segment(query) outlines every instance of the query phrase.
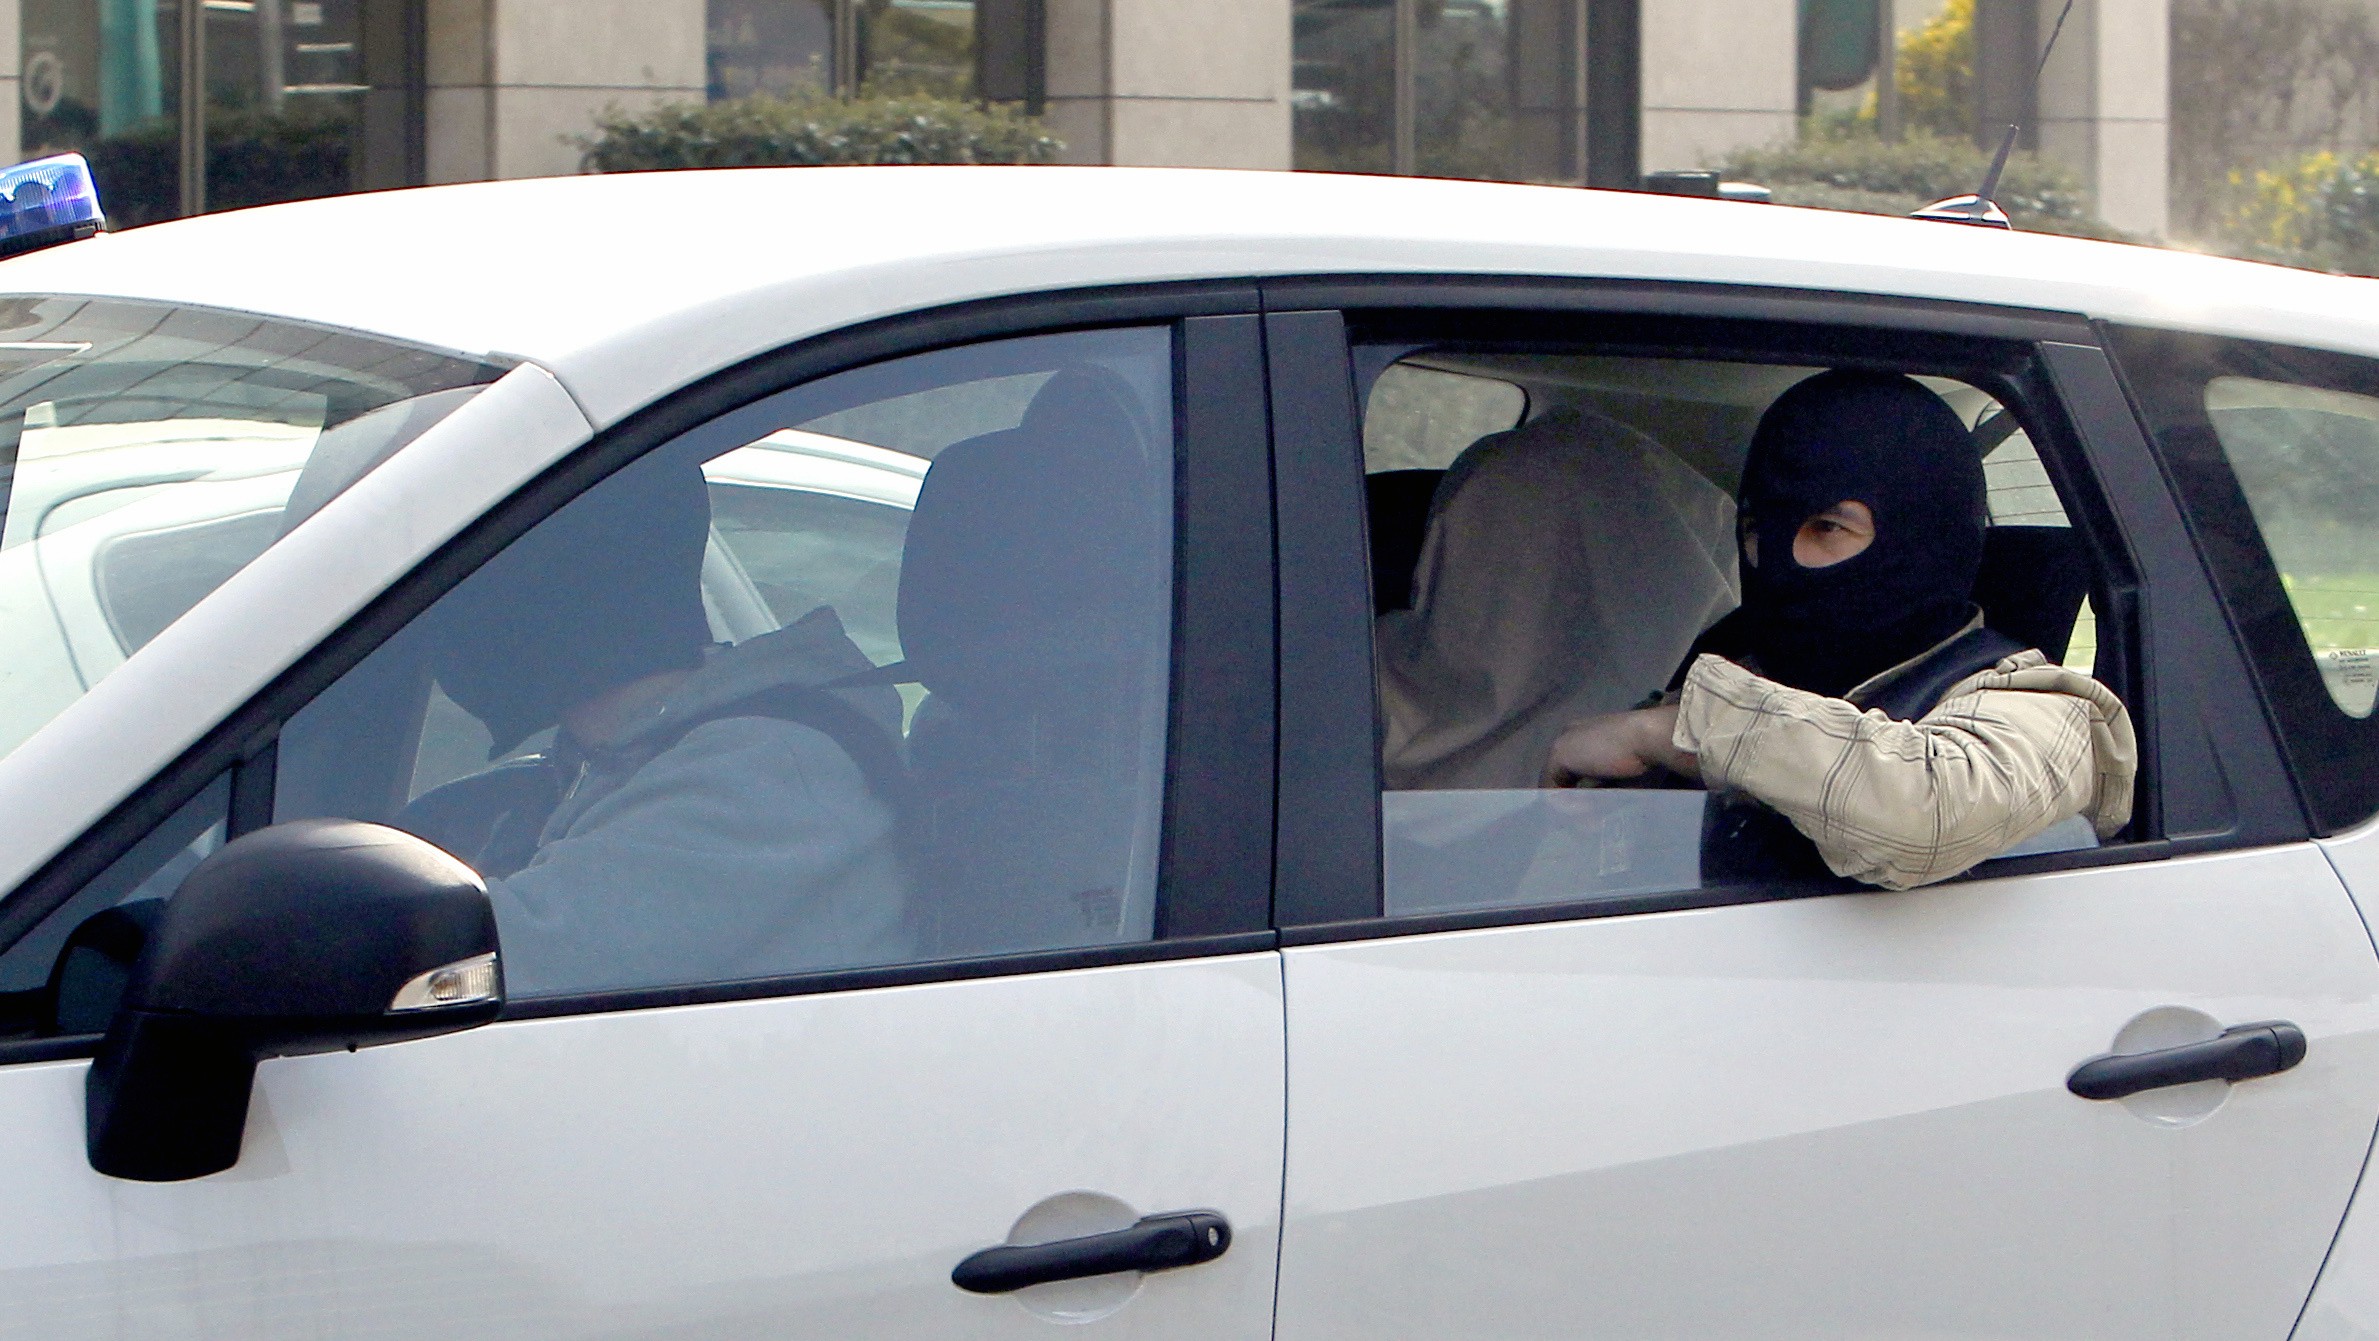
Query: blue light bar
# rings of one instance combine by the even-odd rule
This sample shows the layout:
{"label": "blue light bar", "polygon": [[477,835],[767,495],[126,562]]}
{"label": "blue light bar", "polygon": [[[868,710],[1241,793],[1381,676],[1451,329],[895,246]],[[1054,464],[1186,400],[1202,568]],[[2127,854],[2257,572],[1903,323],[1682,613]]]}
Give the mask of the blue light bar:
{"label": "blue light bar", "polygon": [[105,220],[87,162],[81,154],[67,153],[0,169],[0,257],[89,237],[105,227]]}

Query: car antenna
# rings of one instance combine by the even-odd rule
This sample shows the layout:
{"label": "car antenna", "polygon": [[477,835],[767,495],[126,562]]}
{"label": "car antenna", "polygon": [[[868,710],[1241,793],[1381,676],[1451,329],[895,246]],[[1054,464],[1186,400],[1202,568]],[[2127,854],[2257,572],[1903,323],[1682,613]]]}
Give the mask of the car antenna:
{"label": "car antenna", "polygon": [[[2010,155],[2020,135],[2021,126],[2020,122],[2008,126],[1979,189],[1974,194],[1954,197],[1938,201],[1915,212],[1912,217],[1925,220],[2010,229],[2012,224],[2005,212],[1996,204],[1994,197]],[[2075,0],[2066,0],[2048,41],[2041,51],[2031,83],[2032,98],[2037,99],[2039,85],[2049,58],[2074,7]]]}

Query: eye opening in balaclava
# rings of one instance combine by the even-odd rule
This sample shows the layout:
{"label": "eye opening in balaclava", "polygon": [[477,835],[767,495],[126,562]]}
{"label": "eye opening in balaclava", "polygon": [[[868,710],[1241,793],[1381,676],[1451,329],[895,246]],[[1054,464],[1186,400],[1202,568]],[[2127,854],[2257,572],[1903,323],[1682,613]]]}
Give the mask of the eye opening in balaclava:
{"label": "eye opening in balaclava", "polygon": [[[1737,499],[1746,538],[1757,535],[1758,564],[1743,554],[1743,648],[1764,675],[1800,689],[1835,696],[1947,639],[1968,621],[1988,520],[1982,463],[1961,420],[1939,397],[1904,375],[1836,370],[1801,381],[1769,407],[1755,432]],[[1875,516],[1876,538],[1861,554],[1821,568],[1803,567],[1793,555],[1793,538],[1806,521],[1845,500],[1864,503]]]}
{"label": "eye opening in balaclava", "polygon": [[433,672],[446,695],[489,728],[495,753],[504,752],[599,693],[656,673],[697,666],[710,637],[700,579],[711,526],[707,485],[696,463],[652,457],[623,469],[533,528],[431,608]]}

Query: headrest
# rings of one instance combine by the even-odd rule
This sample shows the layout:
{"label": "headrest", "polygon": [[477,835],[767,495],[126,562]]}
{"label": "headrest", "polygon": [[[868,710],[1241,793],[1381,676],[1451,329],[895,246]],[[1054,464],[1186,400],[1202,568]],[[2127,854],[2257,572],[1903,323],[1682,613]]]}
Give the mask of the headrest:
{"label": "headrest", "polygon": [[1982,564],[1975,584],[1974,601],[1983,609],[1988,626],[2046,654],[2053,661],[2064,661],[2078,615],[2091,586],[2091,563],[2080,536],[2070,528],[2042,526],[1993,526],[1986,532]]}
{"label": "headrest", "polygon": [[925,476],[908,529],[898,600],[899,630],[910,674],[936,695],[1046,686],[1141,659],[1164,645],[1166,576],[1171,568],[1168,515],[1169,443],[1151,443],[1125,382],[1105,369],[1084,365],[1059,371],[1035,394],[1018,427],[968,439],[942,450]]}
{"label": "headrest", "polygon": [[1431,469],[1410,469],[1372,473],[1366,476],[1370,550],[1375,598],[1375,615],[1411,607],[1414,574],[1425,539],[1432,500],[1446,471]]}

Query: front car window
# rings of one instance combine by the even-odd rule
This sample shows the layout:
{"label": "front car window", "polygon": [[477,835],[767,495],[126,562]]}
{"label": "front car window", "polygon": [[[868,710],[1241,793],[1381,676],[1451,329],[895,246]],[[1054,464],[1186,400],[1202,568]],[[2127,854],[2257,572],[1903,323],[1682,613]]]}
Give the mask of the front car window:
{"label": "front car window", "polygon": [[488,876],[503,942],[508,995],[527,998],[726,983],[819,971],[1114,944],[1154,938],[1172,634],[1174,428],[1171,331],[1140,327],[1036,336],[922,354],[832,376],[732,412],[629,463],[520,537],[292,718],[279,736],[274,818],[333,816],[391,823],[440,844]]}
{"label": "front car window", "polygon": [[498,366],[364,335],[235,313],[121,300],[20,297],[0,300],[0,754],[10,752],[303,518],[502,373]]}

